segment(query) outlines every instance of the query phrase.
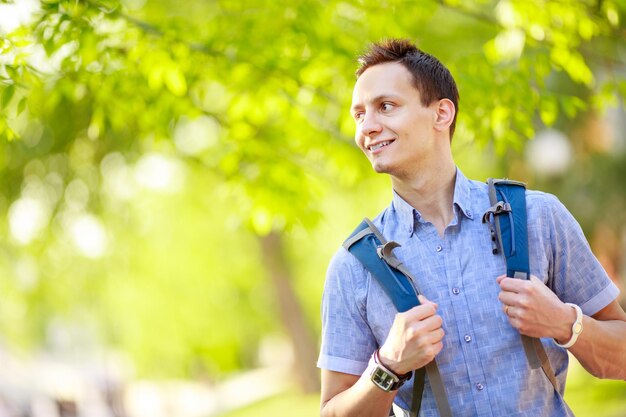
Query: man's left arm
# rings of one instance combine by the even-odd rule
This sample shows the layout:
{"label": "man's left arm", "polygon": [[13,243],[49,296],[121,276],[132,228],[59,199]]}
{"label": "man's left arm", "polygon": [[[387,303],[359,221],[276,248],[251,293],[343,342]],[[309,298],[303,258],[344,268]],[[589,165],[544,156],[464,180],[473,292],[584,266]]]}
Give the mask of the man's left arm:
{"label": "man's left arm", "polygon": [[[501,276],[496,279],[502,290],[499,297],[511,325],[523,334],[533,337],[553,338],[560,344],[566,344],[572,337],[573,325],[576,320],[576,309],[564,303],[540,280],[534,276],[527,280],[515,279]],[[626,380],[626,314],[617,301],[613,301],[591,316],[583,315],[583,330],[574,344],[569,349],[588,372],[599,378]]]}

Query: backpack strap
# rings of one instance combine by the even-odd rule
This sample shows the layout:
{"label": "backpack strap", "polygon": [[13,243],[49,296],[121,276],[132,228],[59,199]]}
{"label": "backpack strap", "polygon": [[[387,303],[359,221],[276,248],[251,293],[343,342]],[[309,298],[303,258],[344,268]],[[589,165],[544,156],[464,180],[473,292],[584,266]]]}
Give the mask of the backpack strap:
{"label": "backpack strap", "polygon": [[[420,304],[418,297],[419,291],[414,278],[402,262],[393,255],[392,250],[400,245],[393,241],[387,241],[382,234],[370,220],[365,218],[343,244],[344,248],[356,257],[379,283],[396,308],[398,312],[404,312]],[[439,412],[441,417],[452,417],[451,411],[441,376],[435,359],[422,368],[415,370],[413,380],[413,395],[411,407],[411,415],[417,417],[421,404],[425,381],[425,374],[427,374]]]}
{"label": "backpack strap", "polygon": [[[526,200],[526,185],[521,182],[503,179],[495,179],[489,178],[487,182],[489,189],[489,198],[492,205],[483,216],[483,222],[489,222],[493,245],[493,254],[497,254],[500,250],[506,259],[507,276],[512,278],[525,279],[530,279],[530,271],[528,245]],[[555,375],[540,339],[521,335],[523,347],[531,369],[541,368],[557,392],[557,384]],[[493,223],[489,220],[493,218]]]}

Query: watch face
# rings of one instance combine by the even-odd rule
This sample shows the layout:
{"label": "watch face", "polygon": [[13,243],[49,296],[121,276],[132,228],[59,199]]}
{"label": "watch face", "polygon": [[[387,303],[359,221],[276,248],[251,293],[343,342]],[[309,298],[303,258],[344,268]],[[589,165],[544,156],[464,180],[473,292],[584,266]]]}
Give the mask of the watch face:
{"label": "watch face", "polygon": [[576,323],[573,328],[573,332],[576,334],[580,334],[582,330],[582,323]]}
{"label": "watch face", "polygon": [[393,377],[380,368],[377,368],[372,375],[372,381],[381,388],[386,391],[389,391],[393,383]]}

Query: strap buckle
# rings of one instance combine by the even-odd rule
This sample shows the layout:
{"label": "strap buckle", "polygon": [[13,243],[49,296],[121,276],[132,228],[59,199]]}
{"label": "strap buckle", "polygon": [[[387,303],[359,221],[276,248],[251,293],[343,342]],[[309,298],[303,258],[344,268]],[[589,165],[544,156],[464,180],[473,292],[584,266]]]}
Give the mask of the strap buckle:
{"label": "strap buckle", "polygon": [[498,251],[498,247],[497,234],[493,224],[491,223],[491,219],[498,215],[505,214],[509,214],[513,211],[509,202],[499,201],[491,207],[483,214],[482,219],[482,223],[489,223],[490,232],[492,244],[492,253],[497,255]]}
{"label": "strap buckle", "polygon": [[491,207],[483,214],[482,221],[484,223],[488,222],[492,216],[500,215],[506,213],[510,213],[512,210],[510,203],[501,201],[499,201]]}
{"label": "strap buckle", "polygon": [[379,258],[383,259],[386,263],[393,267],[397,269],[402,262],[394,256],[392,252],[393,249],[402,245],[394,241],[389,241],[384,244],[377,246],[376,251],[379,257]]}

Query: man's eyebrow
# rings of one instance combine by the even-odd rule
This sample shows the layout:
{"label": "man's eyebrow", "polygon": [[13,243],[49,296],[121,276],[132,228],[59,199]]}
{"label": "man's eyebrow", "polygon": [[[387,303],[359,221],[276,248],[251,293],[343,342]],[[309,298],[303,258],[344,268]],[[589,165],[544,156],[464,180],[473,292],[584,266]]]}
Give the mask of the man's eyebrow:
{"label": "man's eyebrow", "polygon": [[351,113],[353,113],[357,110],[362,108],[364,106],[360,103],[356,103],[356,104],[351,105],[350,110]]}
{"label": "man's eyebrow", "polygon": [[[398,95],[390,94],[382,94],[377,96],[376,96],[372,99],[368,101],[375,103],[391,99],[394,100],[400,99]],[[361,109],[364,105],[361,103],[355,103],[350,107],[350,111],[353,112],[357,109]]]}

